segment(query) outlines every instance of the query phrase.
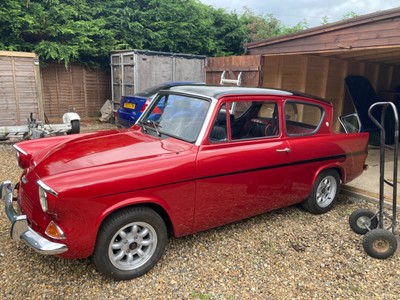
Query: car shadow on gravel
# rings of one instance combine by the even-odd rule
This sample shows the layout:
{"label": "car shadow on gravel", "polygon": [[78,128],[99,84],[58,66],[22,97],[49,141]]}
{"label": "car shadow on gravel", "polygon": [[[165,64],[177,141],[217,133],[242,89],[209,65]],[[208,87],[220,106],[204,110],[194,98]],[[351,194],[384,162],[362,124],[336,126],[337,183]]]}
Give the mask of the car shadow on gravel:
{"label": "car shadow on gravel", "polygon": [[[179,268],[183,266],[175,259],[188,261],[199,256],[207,256],[207,252],[214,251],[223,254],[226,249],[238,247],[248,250],[243,242],[243,232],[247,237],[251,236],[253,241],[257,241],[263,250],[268,253],[286,255],[289,249],[298,252],[304,252],[311,246],[301,241],[302,231],[298,228],[315,227],[320,227],[319,223],[322,222],[334,212],[342,217],[342,222],[346,222],[348,216],[351,212],[347,205],[355,203],[350,199],[343,196],[338,198],[338,201],[332,211],[322,215],[314,215],[304,210],[298,205],[287,207],[269,212],[233,223],[195,234],[179,238],[170,237],[164,256],[151,273],[162,271],[163,265],[167,264],[169,268]],[[95,270],[91,258],[83,259],[64,259],[53,256],[45,256],[37,253],[24,244],[17,242],[16,250],[21,261],[25,262],[31,275],[50,276],[69,276],[73,280],[79,280],[83,277],[92,280],[101,278],[103,276]],[[290,239],[288,248],[275,246],[274,236],[279,238],[279,234],[271,232],[272,228],[278,229]],[[42,265],[47,267],[38,269],[37,265]],[[293,223],[297,226],[286,226]],[[102,278],[106,281],[113,281],[106,278]],[[289,228],[282,229],[283,225]],[[230,255],[228,250],[225,255]],[[298,237],[293,240],[294,236]]]}
{"label": "car shadow on gravel", "polygon": [[106,278],[96,271],[90,258],[70,260],[38,254],[22,243],[11,243],[8,236],[2,235],[0,251],[4,256],[0,258],[0,272],[5,280],[0,286],[6,298],[14,299],[23,296],[31,298],[65,298],[106,299],[116,297],[122,299],[135,298],[170,299],[258,299],[317,298],[321,299],[336,298],[363,298],[373,292],[377,295],[386,295],[386,299],[396,299],[400,274],[395,267],[399,261],[398,257],[385,260],[377,260],[369,258],[363,251],[360,237],[352,232],[348,224],[348,217],[355,208],[368,206],[373,209],[374,205],[341,195],[338,202],[330,212],[322,215],[313,215],[296,206],[280,209],[231,224],[181,238],[169,238],[164,256],[150,272],[138,278],[129,281],[117,282]]}

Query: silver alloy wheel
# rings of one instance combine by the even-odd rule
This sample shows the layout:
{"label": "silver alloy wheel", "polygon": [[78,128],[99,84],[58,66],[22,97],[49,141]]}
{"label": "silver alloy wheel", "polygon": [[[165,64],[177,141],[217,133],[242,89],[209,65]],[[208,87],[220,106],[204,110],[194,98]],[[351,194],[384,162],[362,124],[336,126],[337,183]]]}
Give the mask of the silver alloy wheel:
{"label": "silver alloy wheel", "polygon": [[156,250],[157,246],[157,235],[155,229],[150,224],[143,222],[135,222],[128,224],[118,230],[111,240],[108,249],[109,258],[112,264],[117,268],[121,270],[132,270],[141,267],[152,257]]}
{"label": "silver alloy wheel", "polygon": [[337,191],[337,187],[338,189],[337,183],[334,177],[332,176],[326,176],[319,184],[317,188],[316,194],[316,198],[318,206],[322,208],[329,206],[335,198]]}

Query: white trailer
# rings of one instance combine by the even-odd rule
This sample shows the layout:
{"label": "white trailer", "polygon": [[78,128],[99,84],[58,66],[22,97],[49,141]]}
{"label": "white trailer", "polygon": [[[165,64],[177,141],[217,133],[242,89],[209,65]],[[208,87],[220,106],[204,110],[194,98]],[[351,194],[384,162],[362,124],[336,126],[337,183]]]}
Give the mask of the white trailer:
{"label": "white trailer", "polygon": [[127,50],[125,51],[112,51],[111,56],[111,77],[112,95],[113,111],[116,112],[119,107],[121,96],[131,95],[157,84],[170,81],[182,81],[205,82],[205,74],[206,56],[175,53],[160,52],[141,50]]}
{"label": "white trailer", "polygon": [[35,139],[44,137],[60,135],[67,134],[74,134],[80,132],[80,118],[78,114],[74,112],[68,112],[63,115],[63,123],[57,124],[46,124],[38,120],[33,118],[33,113],[31,113],[26,125],[0,126],[0,141],[9,141],[13,142],[16,140],[20,140]]}

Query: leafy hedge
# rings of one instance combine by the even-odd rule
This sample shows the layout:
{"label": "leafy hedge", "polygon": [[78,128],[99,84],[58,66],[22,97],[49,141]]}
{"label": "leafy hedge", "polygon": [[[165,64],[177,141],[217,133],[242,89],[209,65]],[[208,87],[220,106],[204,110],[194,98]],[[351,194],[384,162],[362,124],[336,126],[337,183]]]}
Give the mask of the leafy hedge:
{"label": "leafy hedge", "polygon": [[215,56],[243,54],[243,43],[303,29],[308,25],[303,22],[292,28],[287,28],[271,15],[265,16],[255,14],[249,10],[240,15],[206,5],[197,0],[77,0],[3,0],[0,9],[0,50],[36,52],[42,61],[57,61],[65,63],[78,62],[90,66],[109,65],[109,50],[132,49],[147,49],[155,51],[177,52]]}

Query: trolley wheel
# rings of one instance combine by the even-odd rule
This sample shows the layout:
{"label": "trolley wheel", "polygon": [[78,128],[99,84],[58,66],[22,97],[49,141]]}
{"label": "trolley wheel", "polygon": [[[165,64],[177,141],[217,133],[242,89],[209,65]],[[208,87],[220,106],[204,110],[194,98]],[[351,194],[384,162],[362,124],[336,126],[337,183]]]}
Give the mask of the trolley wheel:
{"label": "trolley wheel", "polygon": [[354,211],[353,212],[349,218],[349,224],[351,228],[355,233],[363,235],[370,231],[371,230],[376,229],[378,226],[378,219],[375,213],[367,209],[358,209]]}
{"label": "trolley wheel", "polygon": [[379,228],[370,231],[366,233],[363,239],[363,245],[364,249],[369,256],[380,259],[385,259],[391,256],[396,252],[397,248],[397,241],[396,236],[392,233],[384,229]]}
{"label": "trolley wheel", "polygon": [[71,123],[71,128],[68,132],[67,130],[67,134],[76,134],[80,133],[80,121],[78,120],[72,120]]}

